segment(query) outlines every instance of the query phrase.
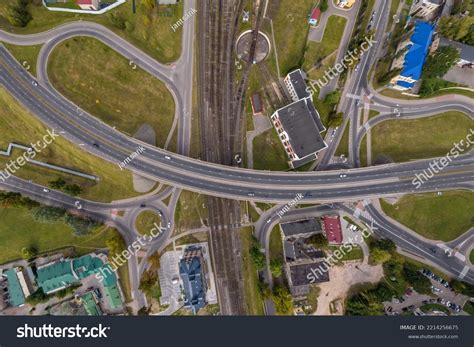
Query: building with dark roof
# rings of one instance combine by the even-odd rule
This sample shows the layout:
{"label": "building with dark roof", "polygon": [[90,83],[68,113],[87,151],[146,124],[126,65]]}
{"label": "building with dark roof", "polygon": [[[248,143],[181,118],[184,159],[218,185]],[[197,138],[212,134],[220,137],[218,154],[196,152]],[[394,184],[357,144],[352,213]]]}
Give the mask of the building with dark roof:
{"label": "building with dark roof", "polygon": [[184,255],[179,264],[179,271],[182,282],[184,294],[184,307],[189,308],[196,314],[199,309],[203,308],[206,304],[206,283],[205,276],[202,264],[203,260],[200,247],[193,246],[186,249]]}
{"label": "building with dark roof", "polygon": [[287,89],[293,101],[297,101],[301,99],[306,98],[310,96],[310,94],[307,89],[307,86],[305,82],[305,78],[300,68],[291,72],[285,77],[284,82]]}
{"label": "building with dark roof", "polygon": [[289,165],[293,168],[299,167],[317,158],[317,153],[327,147],[320,133],[325,130],[318,113],[313,105],[310,97],[308,97],[294,102],[276,111],[271,117],[274,126],[289,158]]}
{"label": "building with dark roof", "polygon": [[263,104],[259,94],[253,94],[250,99],[253,115],[259,115],[263,113]]}
{"label": "building with dark roof", "polygon": [[342,230],[341,223],[339,215],[327,215],[323,217],[323,231],[329,243],[337,244],[341,244],[343,240]]}
{"label": "building with dark roof", "polygon": [[324,258],[325,254],[323,250],[316,249],[311,245],[306,243],[304,238],[291,238],[286,240],[285,240],[283,245],[284,249],[284,253],[286,262],[304,262],[313,261]]}
{"label": "building with dark roof", "polygon": [[321,224],[317,218],[311,218],[303,220],[282,223],[279,225],[283,234],[284,238],[293,237],[308,237],[322,231]]}
{"label": "building with dark roof", "polygon": [[405,42],[402,47],[398,48],[397,52],[403,51],[403,66],[400,74],[392,79],[391,83],[392,83],[394,89],[404,91],[412,89],[417,81],[421,78],[422,71],[427,57],[432,40],[434,29],[433,25],[427,22],[417,20],[414,29],[409,41]]}
{"label": "building with dark roof", "polygon": [[318,262],[314,262],[302,264],[287,264],[288,279],[290,290],[293,296],[297,297],[307,295],[309,292],[311,284],[316,284],[330,281],[329,275],[327,262],[326,264],[323,260]]}

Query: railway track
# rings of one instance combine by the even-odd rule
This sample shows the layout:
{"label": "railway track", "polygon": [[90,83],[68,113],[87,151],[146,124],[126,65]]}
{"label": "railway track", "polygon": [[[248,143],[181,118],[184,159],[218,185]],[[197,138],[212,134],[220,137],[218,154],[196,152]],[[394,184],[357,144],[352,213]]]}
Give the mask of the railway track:
{"label": "railway track", "polygon": [[[198,2],[200,16],[198,29],[199,63],[199,103],[202,155],[204,160],[232,166],[233,154],[231,147],[232,125],[235,121],[234,105],[233,52],[233,44],[238,19],[235,15],[242,6],[241,1],[217,0],[207,0]],[[219,303],[222,315],[240,315],[245,314],[245,299],[243,293],[241,266],[240,218],[240,203],[236,201],[210,197],[206,197],[210,235],[211,256],[216,276]],[[230,226],[222,229],[222,225]]]}

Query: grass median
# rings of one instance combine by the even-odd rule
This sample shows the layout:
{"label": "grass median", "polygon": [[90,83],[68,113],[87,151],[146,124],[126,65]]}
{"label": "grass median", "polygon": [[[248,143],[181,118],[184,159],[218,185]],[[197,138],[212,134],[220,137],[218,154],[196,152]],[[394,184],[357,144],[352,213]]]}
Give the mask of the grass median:
{"label": "grass median", "polygon": [[474,125],[474,121],[463,113],[457,112],[448,112],[434,116],[409,120],[389,120],[378,124],[371,130],[372,146],[372,161],[376,162],[378,156],[386,156],[395,162],[402,162],[417,159],[421,159],[437,157],[446,155],[453,146],[453,143],[458,142],[464,139]]}
{"label": "grass median", "polygon": [[84,20],[102,24],[150,55],[159,61],[165,63],[169,63],[177,60],[181,54],[182,36],[182,29],[180,28],[175,32],[171,29],[171,25],[177,22],[183,15],[183,3],[181,2],[176,5],[155,5],[151,8],[147,8],[143,2],[137,1],[136,13],[133,13],[131,1],[117,7],[102,15],[94,15],[56,12],[50,11],[43,6],[40,0],[30,1],[27,8],[32,18],[25,27],[17,27],[12,25],[7,18],[9,9],[12,5],[16,4],[18,0],[1,0],[0,5],[0,28],[6,31],[21,34],[29,34],[42,32],[71,21]]}
{"label": "grass median", "polygon": [[52,53],[48,65],[48,71],[52,83],[61,93],[81,107],[108,124],[129,135],[133,136],[144,123],[152,126],[155,132],[157,146],[163,147],[171,129],[175,114],[175,107],[173,97],[164,84],[160,81],[139,68],[134,69],[126,59],[96,39],[81,37],[68,40],[59,45]]}
{"label": "grass median", "polygon": [[474,193],[463,191],[448,191],[441,194],[434,193],[407,195],[403,197],[393,205],[381,199],[381,204],[384,211],[387,215],[426,238],[434,240],[449,241],[453,240],[460,236],[474,226]]}
{"label": "grass median", "polygon": [[[132,177],[131,173],[127,171],[121,171],[118,166],[91,155],[63,138],[59,137],[36,156],[35,160],[61,166],[99,177],[98,181],[79,177],[31,164],[27,164],[16,171],[15,176],[47,186],[49,181],[61,178],[69,184],[78,184],[82,189],[81,197],[92,200],[108,202],[119,199],[127,198],[140,195],[133,190]],[[47,133],[47,127],[35,118],[26,110],[11,96],[4,89],[0,88],[0,105],[2,120],[0,124],[0,150],[5,150],[11,142],[28,146],[32,143],[42,139]],[[23,154],[20,150],[15,150],[10,157],[0,156],[0,169],[4,170],[7,163]]]}

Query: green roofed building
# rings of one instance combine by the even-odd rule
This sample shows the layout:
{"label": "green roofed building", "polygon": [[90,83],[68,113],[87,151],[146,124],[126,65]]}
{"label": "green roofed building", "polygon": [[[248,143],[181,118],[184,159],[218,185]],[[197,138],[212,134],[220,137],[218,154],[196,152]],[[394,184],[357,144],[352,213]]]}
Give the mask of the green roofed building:
{"label": "green roofed building", "polygon": [[[105,264],[100,257],[92,255],[86,255],[79,258],[71,260],[62,260],[58,262],[45,265],[37,269],[37,280],[38,286],[42,288],[45,294],[50,294],[81,282],[81,280],[90,276],[94,276],[99,273],[103,279],[100,283],[102,284],[106,299],[111,309],[118,309],[123,307],[123,304],[119,288],[117,286],[117,278],[116,274],[112,269],[109,264]],[[88,295],[82,298],[85,302],[84,306],[86,310],[90,310],[91,315],[95,315],[93,306]],[[92,297],[93,301],[96,306],[94,298]]]}
{"label": "green roofed building", "polygon": [[93,293],[91,292],[87,292],[89,293],[84,294],[81,298],[83,305],[84,308],[89,316],[101,316],[102,312],[97,304]]}
{"label": "green roofed building", "polygon": [[21,285],[19,280],[15,269],[11,269],[5,272],[7,280],[8,292],[8,301],[10,305],[16,307],[21,306],[25,304],[25,297],[22,290]]}
{"label": "green roofed building", "polygon": [[42,288],[44,293],[49,294],[63,289],[75,284],[79,283],[79,278],[75,274],[72,267],[72,262],[69,260],[61,260],[61,261],[54,263],[46,265],[37,269],[37,282],[38,286]]}
{"label": "green roofed building", "polygon": [[118,309],[123,307],[123,304],[121,296],[118,287],[114,284],[115,285],[108,286],[104,286],[104,290],[105,296],[109,304],[111,309]]}

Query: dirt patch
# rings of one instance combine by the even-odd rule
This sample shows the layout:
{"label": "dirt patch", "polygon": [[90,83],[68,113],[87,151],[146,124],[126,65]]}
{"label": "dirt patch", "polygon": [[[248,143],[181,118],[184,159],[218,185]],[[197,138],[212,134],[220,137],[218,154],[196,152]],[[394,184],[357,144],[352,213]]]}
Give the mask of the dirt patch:
{"label": "dirt patch", "polygon": [[329,273],[330,277],[330,282],[320,284],[319,286],[321,290],[318,299],[317,309],[314,315],[343,315],[343,307],[342,302],[344,302],[349,289],[354,285],[364,283],[378,283],[383,277],[383,269],[381,265],[373,266],[367,265],[348,264],[344,266],[336,266],[331,268]]}

